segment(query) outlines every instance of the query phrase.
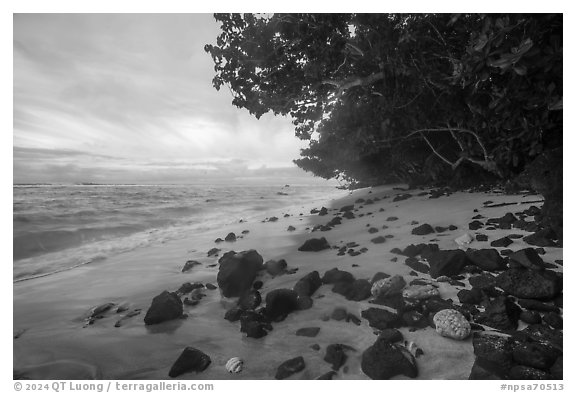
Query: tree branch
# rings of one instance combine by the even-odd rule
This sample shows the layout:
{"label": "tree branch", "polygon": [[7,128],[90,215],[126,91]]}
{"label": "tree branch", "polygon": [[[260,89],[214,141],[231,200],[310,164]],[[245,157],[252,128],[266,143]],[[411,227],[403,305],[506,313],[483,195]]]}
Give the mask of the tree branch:
{"label": "tree branch", "polygon": [[424,139],[431,149],[436,156],[437,156],[449,165],[454,168],[454,165],[456,165],[443,156],[437,151],[436,150],[428,139],[423,135],[421,135],[423,139]]}
{"label": "tree branch", "polygon": [[351,77],[341,80],[336,80],[328,79],[322,81],[322,84],[328,84],[336,87],[337,89],[336,97],[340,97],[345,91],[353,87],[370,85],[384,78],[384,74],[382,71],[363,77],[355,76]]}

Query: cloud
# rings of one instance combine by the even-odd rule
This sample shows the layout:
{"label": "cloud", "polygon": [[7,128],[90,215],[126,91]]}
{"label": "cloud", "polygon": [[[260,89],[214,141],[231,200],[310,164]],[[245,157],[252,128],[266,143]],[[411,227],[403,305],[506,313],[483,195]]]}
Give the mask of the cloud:
{"label": "cloud", "polygon": [[296,169],[292,163],[306,143],[295,138],[290,119],[265,115],[259,121],[231,104],[232,98],[226,88],[218,92],[212,88],[213,62],[203,50],[204,44],[215,41],[220,30],[211,15],[205,14],[48,14],[44,15],[22,14],[14,17],[14,182],[99,181],[103,179],[125,182],[189,181],[196,179],[265,175],[263,168],[285,168],[290,175],[308,176]]}

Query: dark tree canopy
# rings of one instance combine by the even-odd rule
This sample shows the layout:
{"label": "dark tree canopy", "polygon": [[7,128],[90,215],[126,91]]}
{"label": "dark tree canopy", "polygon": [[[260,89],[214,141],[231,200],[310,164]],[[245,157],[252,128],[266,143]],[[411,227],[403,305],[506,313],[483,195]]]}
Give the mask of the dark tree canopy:
{"label": "dark tree canopy", "polygon": [[234,97],[232,103],[258,117],[268,112],[292,117],[297,137],[311,141],[295,162],[302,168],[324,178],[339,177],[349,181],[373,184],[396,180],[427,183],[441,181],[463,166],[480,168],[498,178],[507,179],[517,175],[542,152],[562,145],[562,14],[278,14],[261,16],[250,14],[214,14],[222,29],[215,45],[206,45],[205,49],[215,61],[214,88],[219,89],[226,84]]}

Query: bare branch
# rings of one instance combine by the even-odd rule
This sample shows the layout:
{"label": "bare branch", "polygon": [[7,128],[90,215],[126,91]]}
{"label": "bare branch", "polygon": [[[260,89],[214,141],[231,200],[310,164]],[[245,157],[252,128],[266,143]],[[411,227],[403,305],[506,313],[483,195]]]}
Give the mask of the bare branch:
{"label": "bare branch", "polygon": [[358,55],[363,56],[364,56],[364,52],[356,46],[348,42],[345,45],[350,51]]}
{"label": "bare branch", "polygon": [[445,162],[453,168],[455,164],[451,162],[443,156],[437,151],[436,150],[428,139],[422,133],[422,138],[424,139],[431,149],[435,155],[436,155]]}
{"label": "bare branch", "polygon": [[332,80],[330,79],[322,81],[322,84],[327,84],[335,86],[338,90],[335,97],[340,97],[345,91],[353,87],[370,85],[384,78],[384,72],[378,72],[364,77],[355,76],[347,78],[343,80]]}
{"label": "bare branch", "polygon": [[336,75],[342,66],[346,63],[347,59],[345,56],[344,60],[336,70],[333,74],[334,75]]}
{"label": "bare branch", "polygon": [[428,23],[434,30],[438,36],[444,44],[446,46],[448,45],[440,33],[434,25],[429,21],[428,22]]}
{"label": "bare branch", "polygon": [[454,139],[455,139],[459,146],[462,152],[466,151],[462,143],[458,137],[456,135],[452,129],[450,129],[450,133]]}
{"label": "bare branch", "polygon": [[411,100],[404,104],[399,106],[395,106],[394,109],[401,109],[408,106],[416,100],[423,92],[423,90],[421,90],[418,94],[411,99]]}

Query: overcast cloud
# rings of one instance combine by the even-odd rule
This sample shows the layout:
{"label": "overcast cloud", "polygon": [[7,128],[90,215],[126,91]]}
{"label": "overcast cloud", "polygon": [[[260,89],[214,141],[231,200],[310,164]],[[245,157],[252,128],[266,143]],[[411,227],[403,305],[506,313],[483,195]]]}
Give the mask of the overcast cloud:
{"label": "overcast cloud", "polygon": [[214,42],[219,29],[211,14],[21,14],[14,17],[14,182],[115,182],[126,183],[189,182],[255,175],[285,176],[305,179],[310,178],[291,163],[305,143],[296,139],[289,119],[265,116],[258,121],[245,111],[231,106],[231,96],[226,88],[218,92],[210,84],[214,73],[211,58],[202,50],[205,44]]}

